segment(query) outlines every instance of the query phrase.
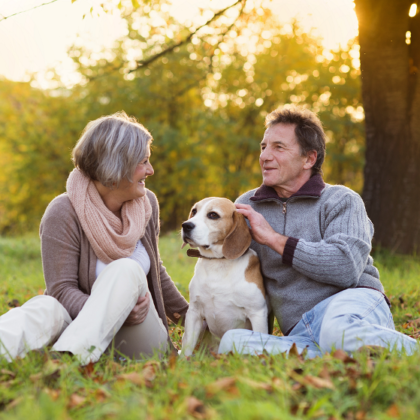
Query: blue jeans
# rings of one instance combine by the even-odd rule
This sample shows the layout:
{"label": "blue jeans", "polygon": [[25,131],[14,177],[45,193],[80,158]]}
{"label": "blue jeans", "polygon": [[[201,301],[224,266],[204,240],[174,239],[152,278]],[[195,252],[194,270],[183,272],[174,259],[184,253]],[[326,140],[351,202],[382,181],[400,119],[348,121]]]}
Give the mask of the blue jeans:
{"label": "blue jeans", "polygon": [[378,291],[360,288],[361,289],[347,289],[332,296],[319,303],[312,309],[304,314],[300,320],[287,337],[281,337],[240,329],[227,331],[222,338],[219,348],[219,353],[226,353],[232,351],[244,354],[261,354],[264,350],[271,354],[288,353],[294,342],[300,354],[306,348],[308,358],[313,358],[333,349],[342,349],[351,354],[364,345],[372,345],[386,347],[390,349],[405,350],[406,354],[412,354],[418,347],[416,340],[395,330],[392,315],[383,295]]}

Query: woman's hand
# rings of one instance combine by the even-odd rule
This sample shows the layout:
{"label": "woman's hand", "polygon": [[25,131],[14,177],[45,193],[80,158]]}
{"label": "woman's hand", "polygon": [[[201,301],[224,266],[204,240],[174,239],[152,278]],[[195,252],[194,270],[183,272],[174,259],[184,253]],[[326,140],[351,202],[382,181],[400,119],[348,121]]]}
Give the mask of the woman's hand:
{"label": "woman's hand", "polygon": [[123,325],[126,326],[132,326],[143,323],[145,319],[149,310],[150,304],[150,295],[148,291],[144,297],[139,297],[136,304],[133,309],[128,316],[126,320]]}

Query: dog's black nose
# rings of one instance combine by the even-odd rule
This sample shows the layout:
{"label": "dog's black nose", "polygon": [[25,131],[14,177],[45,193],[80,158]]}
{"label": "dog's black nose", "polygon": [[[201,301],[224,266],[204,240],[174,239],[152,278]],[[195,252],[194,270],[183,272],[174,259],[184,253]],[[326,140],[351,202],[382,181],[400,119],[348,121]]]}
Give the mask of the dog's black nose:
{"label": "dog's black nose", "polygon": [[195,227],[195,225],[191,222],[184,222],[183,224],[182,222],[182,227],[185,232],[189,232],[193,230]]}

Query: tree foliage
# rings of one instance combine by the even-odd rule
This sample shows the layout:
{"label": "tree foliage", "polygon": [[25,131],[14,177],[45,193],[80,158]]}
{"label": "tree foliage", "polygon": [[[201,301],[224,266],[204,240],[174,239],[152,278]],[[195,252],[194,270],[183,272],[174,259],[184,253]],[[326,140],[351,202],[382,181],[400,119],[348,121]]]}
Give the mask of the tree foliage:
{"label": "tree foliage", "polygon": [[50,91],[39,91],[28,84],[0,80],[0,163],[2,167],[0,189],[0,232],[17,232],[36,229],[46,205],[53,197],[65,191],[65,182],[71,169],[70,152],[87,122],[101,116],[123,110],[134,116],[152,132],[154,139],[152,159],[156,174],[148,181],[148,187],[156,193],[161,204],[163,229],[174,229],[185,219],[192,203],[207,196],[225,196],[232,199],[249,189],[258,187],[262,181],[258,164],[259,146],[264,130],[264,117],[278,106],[289,103],[307,106],[318,112],[328,134],[327,157],[324,172],[327,181],[344,184],[361,191],[364,147],[359,75],[357,63],[358,45],[352,42],[347,48],[332,52],[324,51],[320,40],[302,30],[296,22],[288,27],[281,26],[270,11],[262,9],[232,10],[230,15],[221,17],[192,37],[190,43],[184,43],[145,66],[138,68],[138,62],[183,39],[188,30],[170,15],[163,1],[128,13],[126,17],[128,32],[111,50],[97,56],[84,48],[74,47],[69,50],[83,81],[71,89],[58,88]]}

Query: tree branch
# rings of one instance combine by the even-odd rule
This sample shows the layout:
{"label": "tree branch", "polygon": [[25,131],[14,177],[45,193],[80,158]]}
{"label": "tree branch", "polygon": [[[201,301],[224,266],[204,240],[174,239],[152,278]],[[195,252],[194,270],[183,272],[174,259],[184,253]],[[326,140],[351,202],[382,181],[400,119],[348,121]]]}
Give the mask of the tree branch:
{"label": "tree branch", "polygon": [[48,5],[57,1],[59,0],[53,0],[48,2],[47,2],[34,7],[29,9],[18,12],[15,13],[8,16],[3,16],[1,19],[0,17],[0,22],[4,20],[8,19],[12,17],[38,8],[43,6]]}
{"label": "tree branch", "polygon": [[222,33],[218,35],[220,39],[214,47],[209,57],[210,61],[208,68],[208,72],[201,77],[192,81],[193,82],[188,85],[171,96],[173,97],[177,97],[182,95],[199,84],[199,83],[207,78],[208,74],[213,73],[213,68],[212,59],[215,53],[215,51],[223,40],[225,36],[236,24],[238,20],[242,15],[245,7],[246,1],[243,1],[242,7],[236,20],[229,25]]}
{"label": "tree branch", "polygon": [[186,37],[182,40],[177,43],[171,45],[160,52],[152,56],[145,60],[138,61],[136,69],[132,69],[127,73],[131,73],[142,67],[144,67],[150,64],[166,54],[173,52],[173,50],[189,42],[196,33],[204,27],[207,26],[215,20],[222,15],[228,10],[240,3],[243,3],[242,11],[247,0],[237,0],[236,2],[214,14],[214,16],[202,25],[197,28],[193,31]]}

